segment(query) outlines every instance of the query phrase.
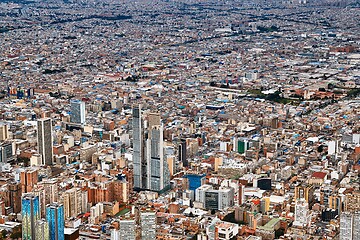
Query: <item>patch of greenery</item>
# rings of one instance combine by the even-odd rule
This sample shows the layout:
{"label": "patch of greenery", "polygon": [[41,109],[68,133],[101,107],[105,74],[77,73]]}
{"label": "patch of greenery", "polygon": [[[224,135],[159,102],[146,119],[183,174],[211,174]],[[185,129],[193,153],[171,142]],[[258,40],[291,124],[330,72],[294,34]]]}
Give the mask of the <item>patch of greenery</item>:
{"label": "patch of greenery", "polygon": [[352,90],[348,91],[347,96],[350,97],[355,97],[360,94],[360,88],[353,88],[355,89],[350,89]]}

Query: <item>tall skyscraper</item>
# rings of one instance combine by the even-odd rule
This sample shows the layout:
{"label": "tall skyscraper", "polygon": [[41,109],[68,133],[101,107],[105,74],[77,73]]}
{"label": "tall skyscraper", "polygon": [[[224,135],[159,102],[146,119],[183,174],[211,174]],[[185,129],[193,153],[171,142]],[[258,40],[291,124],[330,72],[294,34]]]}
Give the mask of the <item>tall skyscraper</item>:
{"label": "tall skyscraper", "polygon": [[50,240],[64,240],[64,206],[61,204],[55,203],[53,203],[46,206],[46,219],[49,225],[49,232]]}
{"label": "tall skyscraper", "polygon": [[40,207],[39,200],[38,196],[36,196],[32,194],[24,194],[22,198],[22,239],[25,240],[35,240],[36,232],[35,234],[36,228],[36,222],[41,219],[40,218]]}
{"label": "tall skyscraper", "polygon": [[144,145],[143,138],[144,139],[142,127],[143,127],[143,123],[141,115],[141,107],[139,106],[138,108],[134,108],[133,111],[133,124],[132,122],[133,128],[133,160],[134,182],[134,188],[139,189],[143,188],[144,184],[147,182],[142,180],[146,180],[146,176],[147,175],[143,176],[143,167],[146,163],[144,155],[144,150],[143,143]]}
{"label": "tall skyscraper", "polygon": [[38,147],[38,151],[39,153],[42,157],[42,164],[45,165],[52,165],[53,163],[53,149],[52,128],[52,120],[49,118],[42,118],[44,119],[39,119],[37,122],[37,129]]}
{"label": "tall skyscraper", "polygon": [[340,240],[355,240],[360,239],[360,212],[342,212],[340,216]]}
{"label": "tall skyscraper", "polygon": [[85,122],[85,103],[79,100],[73,100],[70,102],[71,106],[71,110],[70,121],[73,123],[84,124]]}
{"label": "tall skyscraper", "polygon": [[155,191],[160,191],[165,188],[164,177],[165,177],[164,170],[164,165],[168,163],[164,161],[163,142],[163,128],[159,125],[155,125],[150,129],[151,135],[147,142],[147,146],[148,146],[147,150],[151,152],[149,153],[150,159],[149,165],[147,169],[147,173],[149,181],[148,184],[148,189]]}
{"label": "tall skyscraper", "polygon": [[169,187],[170,181],[170,172],[164,151],[163,134],[163,127],[160,119],[160,115],[156,113],[148,113],[146,121],[142,116],[140,107],[133,109],[133,157],[134,179],[134,189],[146,189],[159,192]]}
{"label": "tall skyscraper", "polygon": [[183,167],[188,167],[187,154],[186,150],[187,146],[186,143],[186,139],[181,139],[181,141],[178,147],[178,157],[179,163],[180,161],[183,165]]}

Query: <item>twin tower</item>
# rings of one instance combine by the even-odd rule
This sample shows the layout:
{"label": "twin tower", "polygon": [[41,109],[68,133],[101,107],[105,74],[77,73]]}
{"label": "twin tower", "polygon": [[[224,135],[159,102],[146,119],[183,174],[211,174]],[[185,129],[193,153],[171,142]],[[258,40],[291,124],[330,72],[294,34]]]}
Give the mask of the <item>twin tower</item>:
{"label": "twin tower", "polygon": [[166,191],[170,186],[170,173],[164,150],[163,129],[159,113],[152,113],[142,114],[141,106],[140,106],[133,109],[133,160],[134,182],[134,188],[138,190],[148,190],[158,192]]}

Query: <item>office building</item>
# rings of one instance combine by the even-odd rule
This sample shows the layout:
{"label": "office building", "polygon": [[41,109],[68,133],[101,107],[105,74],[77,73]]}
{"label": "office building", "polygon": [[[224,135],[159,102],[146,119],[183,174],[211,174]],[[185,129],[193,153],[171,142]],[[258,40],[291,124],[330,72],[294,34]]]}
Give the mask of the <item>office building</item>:
{"label": "office building", "polygon": [[315,189],[313,185],[299,185],[295,187],[295,200],[300,199],[306,199],[304,200],[308,203],[311,208],[313,204],[315,199],[314,200],[314,195]]}
{"label": "office building", "polygon": [[46,205],[51,203],[59,201],[58,200],[58,187],[57,180],[55,179],[46,179],[41,182],[41,183],[44,187],[46,196],[45,197],[45,203]]}
{"label": "office building", "polygon": [[71,104],[71,111],[70,120],[72,123],[83,124],[85,123],[85,103],[79,100],[72,100],[70,104]]}
{"label": "office building", "polygon": [[186,139],[181,139],[181,141],[178,147],[178,161],[182,163],[183,165],[183,167],[188,167],[187,153],[186,148],[187,148]]}
{"label": "office building", "polygon": [[36,228],[36,222],[41,219],[40,218],[40,205],[38,196],[36,196],[32,194],[24,194],[22,198],[22,239],[25,240],[35,240],[36,232],[35,234]]}
{"label": "office building", "polygon": [[343,210],[343,202],[341,196],[335,195],[333,195],[329,197],[329,202],[328,200],[329,208],[332,209],[337,210],[338,213],[341,213]]}
{"label": "office building", "polygon": [[0,126],[0,141],[5,141],[9,139],[9,131],[8,126],[7,124],[1,123]]}
{"label": "office building", "polygon": [[10,182],[8,185],[9,196],[8,197],[8,207],[9,205],[12,209],[13,213],[19,213],[21,210],[21,199],[22,191],[21,184],[17,182],[13,181],[15,182]]}
{"label": "office building", "polygon": [[234,205],[234,189],[232,188],[223,188],[225,189],[213,190],[207,190],[205,193],[205,200],[204,205],[206,209],[211,210],[223,210]]}
{"label": "office building", "polygon": [[118,238],[114,238],[114,240],[131,240],[136,239],[136,223],[135,219],[121,219],[119,223]]}
{"label": "office building", "polygon": [[342,212],[340,216],[340,235],[339,239],[342,240],[353,240],[360,239],[360,212]]}
{"label": "office building", "polygon": [[48,222],[43,219],[36,221],[36,228],[35,232],[36,240],[49,240],[51,239],[49,235],[49,226]]}
{"label": "office building", "polygon": [[263,213],[265,213],[269,211],[270,209],[270,197],[263,197],[260,202],[260,211]]}
{"label": "office building", "polygon": [[257,179],[257,187],[258,187],[262,190],[271,190],[271,182],[272,184],[271,178],[259,178],[261,179]]}
{"label": "office building", "polygon": [[3,142],[5,143],[0,143],[0,163],[5,164],[13,161],[15,158],[13,151],[13,147],[11,142]]}
{"label": "office building", "polygon": [[21,171],[20,174],[20,180],[22,191],[22,193],[32,192],[33,188],[38,182],[39,177],[38,176],[38,169],[30,168],[31,169],[26,169]]}
{"label": "office building", "polygon": [[[138,189],[142,189],[146,184],[146,168],[142,168],[146,164],[146,160],[144,154],[144,146],[143,125],[143,121],[141,115],[141,107],[138,107],[133,109],[133,124],[132,122],[133,130],[133,160],[134,182],[134,188]],[[142,173],[145,172],[144,174]]]}
{"label": "office building", "polygon": [[309,205],[305,199],[298,199],[295,204],[295,217],[294,226],[306,227],[308,225],[309,221]]}
{"label": "office building", "polygon": [[360,211],[360,192],[354,192],[350,194],[346,194],[344,204],[344,210],[347,211],[351,212]]}
{"label": "office building", "polygon": [[146,189],[158,192],[162,191],[168,188],[170,184],[170,172],[164,151],[163,136],[163,127],[161,123],[159,114],[152,113],[148,114],[146,121],[142,116],[140,107],[133,109],[133,158],[134,180],[134,189]]}
{"label": "office building", "polygon": [[49,227],[49,232],[50,240],[64,240],[64,208],[62,204],[54,203],[52,203],[46,206],[46,219],[48,223]]}
{"label": "office building", "polygon": [[184,179],[185,177],[188,181],[189,186],[188,189],[194,191],[199,187],[205,184],[206,179],[206,175],[204,174],[201,175],[197,174],[186,174],[188,175],[184,175]]}
{"label": "office building", "polygon": [[59,199],[59,203],[60,202],[63,204],[64,208],[64,215],[66,219],[70,217],[75,217],[80,213],[86,212],[89,211],[88,204],[88,191],[84,191],[80,189],[76,188],[72,188],[63,192]]}
{"label": "office building", "polygon": [[148,145],[147,151],[150,156],[150,166],[148,166],[147,171],[149,181],[148,184],[148,189],[155,191],[160,191],[169,186],[170,180],[170,176],[168,168],[166,170],[167,162],[164,158],[163,135],[163,130],[162,126],[158,125],[153,125],[150,130],[151,134],[149,136],[151,137],[147,141],[147,147]]}
{"label": "office building", "polygon": [[214,188],[212,187],[214,186],[205,184],[199,187],[195,190],[195,201],[198,202],[205,203],[205,195],[206,191],[211,190]]}
{"label": "office building", "polygon": [[37,122],[37,131],[38,147],[38,151],[42,158],[42,164],[47,166],[53,164],[53,149],[52,128],[52,120],[49,118],[42,118],[44,119],[39,119]]}
{"label": "office building", "polygon": [[147,212],[141,212],[140,215],[141,234],[141,239],[144,240],[151,240],[156,239],[156,214],[155,212],[151,212],[145,211]]}

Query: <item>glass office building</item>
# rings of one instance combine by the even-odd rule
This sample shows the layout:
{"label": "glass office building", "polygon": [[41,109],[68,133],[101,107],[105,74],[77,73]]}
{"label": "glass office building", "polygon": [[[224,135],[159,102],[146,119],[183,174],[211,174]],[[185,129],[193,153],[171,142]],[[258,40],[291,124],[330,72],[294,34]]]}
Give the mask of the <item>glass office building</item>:
{"label": "glass office building", "polygon": [[46,206],[46,219],[49,225],[49,232],[50,240],[64,240],[64,206],[61,204],[55,203],[53,203]]}
{"label": "glass office building", "polygon": [[22,198],[22,239],[25,240],[35,240],[36,222],[41,219],[40,218],[40,208],[39,197],[32,194],[25,194]]}

